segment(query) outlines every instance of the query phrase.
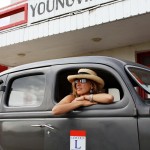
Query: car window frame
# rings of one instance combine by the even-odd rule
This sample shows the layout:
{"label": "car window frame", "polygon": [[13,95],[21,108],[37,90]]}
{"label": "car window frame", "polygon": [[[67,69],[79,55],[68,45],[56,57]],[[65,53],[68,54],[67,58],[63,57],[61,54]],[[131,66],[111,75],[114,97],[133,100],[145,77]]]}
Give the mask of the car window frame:
{"label": "car window frame", "polygon": [[[47,79],[49,75],[50,68],[48,67],[44,67],[42,68],[22,70],[17,72],[18,71],[10,73],[9,72],[8,77],[6,83],[6,89],[4,94],[4,98],[2,100],[2,106],[3,112],[26,112],[30,111],[45,110],[47,109],[47,96],[48,92],[47,89],[49,88],[47,88],[49,84],[49,80]],[[44,98],[41,104],[36,106],[30,106],[14,107],[10,107],[6,105],[6,101],[8,101],[9,100],[10,88],[12,84],[12,81],[15,79],[27,76],[39,75],[40,74],[44,74],[45,76],[45,89]]]}
{"label": "car window frame", "polygon": [[8,75],[2,75],[1,77],[0,75],[0,80],[2,80],[4,82],[0,84],[0,88],[4,87],[3,88],[3,91],[2,89],[0,90],[1,94],[0,101],[0,112],[2,112],[2,104],[5,92],[6,88],[5,83]]}
{"label": "car window frame", "polygon": [[[58,72],[62,69],[69,69],[73,67],[77,69],[82,68],[92,68],[102,69],[100,68],[106,69],[106,68],[112,71],[114,75],[118,76],[117,77],[118,82],[119,81],[123,91],[128,94],[124,94],[124,97],[120,101],[105,105],[105,104],[94,105],[89,107],[83,107],[73,111],[73,112],[77,112],[76,113],[80,111],[80,113],[85,114],[85,112],[93,110],[96,112],[98,110],[97,115],[104,115],[104,116],[108,113],[105,111],[109,111],[113,113],[110,115],[117,115],[124,115],[124,114],[123,110],[120,114],[118,114],[116,110],[120,110],[124,108],[126,108],[125,113],[130,113],[135,115],[136,113],[137,112],[133,112],[133,108],[135,105],[132,98],[128,88],[127,87],[122,77],[115,69],[110,66],[102,64],[86,63],[78,63],[74,64],[58,65],[52,66],[51,71],[52,71],[51,74],[54,80],[53,83],[54,83],[55,83],[57,79],[56,78]],[[52,92],[53,102],[53,106],[57,104],[54,98],[55,97],[54,93],[55,91]],[[129,106],[130,111],[128,112],[126,111],[128,108]],[[55,86],[57,85],[53,84],[53,86]],[[53,88],[56,89],[56,88],[57,87]],[[104,114],[102,113],[103,111],[104,113]],[[129,100],[130,99],[132,100]]]}
{"label": "car window frame", "polygon": [[125,68],[127,72],[131,77],[137,84],[138,85],[146,92],[150,94],[150,91],[145,88],[137,79],[131,72],[129,69],[130,68],[135,68],[143,70],[150,72],[150,70],[149,70],[145,68],[135,66],[131,65],[127,65],[126,67],[125,65]]}

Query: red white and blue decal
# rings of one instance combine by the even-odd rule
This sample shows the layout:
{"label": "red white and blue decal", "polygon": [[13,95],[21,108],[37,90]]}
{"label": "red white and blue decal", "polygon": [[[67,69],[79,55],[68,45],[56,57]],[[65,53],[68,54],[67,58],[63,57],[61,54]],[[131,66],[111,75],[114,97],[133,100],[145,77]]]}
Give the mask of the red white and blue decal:
{"label": "red white and blue decal", "polygon": [[84,130],[71,130],[70,133],[70,150],[86,150],[86,131]]}

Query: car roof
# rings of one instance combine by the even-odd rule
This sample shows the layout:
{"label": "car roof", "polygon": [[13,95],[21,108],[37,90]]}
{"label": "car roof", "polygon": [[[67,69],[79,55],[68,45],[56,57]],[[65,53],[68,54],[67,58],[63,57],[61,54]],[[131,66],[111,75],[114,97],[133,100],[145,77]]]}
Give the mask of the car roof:
{"label": "car roof", "polygon": [[23,70],[38,68],[49,66],[60,65],[65,64],[69,64],[86,63],[94,63],[99,64],[97,63],[108,65],[106,66],[110,66],[118,70],[118,69],[123,68],[124,68],[125,65],[129,65],[143,67],[147,67],[136,63],[124,60],[118,59],[112,57],[102,56],[82,56],[80,57],[74,57],[64,58],[48,60],[42,61],[26,64],[11,68],[7,70],[0,73],[0,75],[9,74],[7,73],[15,72]]}

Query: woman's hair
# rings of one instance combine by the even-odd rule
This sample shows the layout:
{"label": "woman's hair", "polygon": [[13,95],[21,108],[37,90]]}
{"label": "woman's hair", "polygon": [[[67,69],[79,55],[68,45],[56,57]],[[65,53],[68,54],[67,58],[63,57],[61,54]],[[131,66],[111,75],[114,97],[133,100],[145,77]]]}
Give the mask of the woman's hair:
{"label": "woman's hair", "polygon": [[[89,81],[91,82],[92,86],[93,87],[91,92],[89,93],[91,94],[95,94],[100,93],[102,89],[101,90],[99,84],[94,81],[90,80]],[[76,91],[75,83],[73,81],[72,84],[72,92],[73,96],[78,97],[79,97],[79,96]]]}

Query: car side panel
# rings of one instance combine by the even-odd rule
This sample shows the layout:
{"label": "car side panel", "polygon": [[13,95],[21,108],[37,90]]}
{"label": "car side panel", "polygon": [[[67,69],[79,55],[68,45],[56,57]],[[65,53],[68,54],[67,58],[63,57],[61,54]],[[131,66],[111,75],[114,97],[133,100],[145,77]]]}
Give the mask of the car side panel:
{"label": "car side panel", "polygon": [[[50,150],[48,149],[57,150],[72,150],[74,149],[70,149],[70,131],[72,130],[85,131],[86,133],[86,150],[101,150],[99,149],[106,150],[139,150],[137,127],[137,121],[135,118],[129,117],[108,117],[106,118],[101,117],[97,118],[61,118],[49,119],[47,122],[48,125],[49,123],[53,126],[54,130],[52,130],[46,129],[47,134],[44,136],[46,136],[45,140],[45,150]],[[82,147],[79,142],[78,147]],[[76,144],[78,143],[74,143],[74,147]],[[75,142],[78,142],[78,138],[77,141]]]}
{"label": "car side panel", "polygon": [[139,134],[140,146],[140,150],[149,150],[150,148],[150,140],[149,142],[150,138],[150,118],[148,117],[140,117],[138,120]]}
{"label": "car side panel", "polygon": [[8,120],[4,120],[0,121],[1,127],[0,141],[1,149],[6,150],[43,150],[44,148],[44,130],[43,130],[40,128],[35,128],[30,125],[35,124],[40,124],[41,122],[42,121],[37,121],[33,119],[32,120],[26,119],[6,119]]}

